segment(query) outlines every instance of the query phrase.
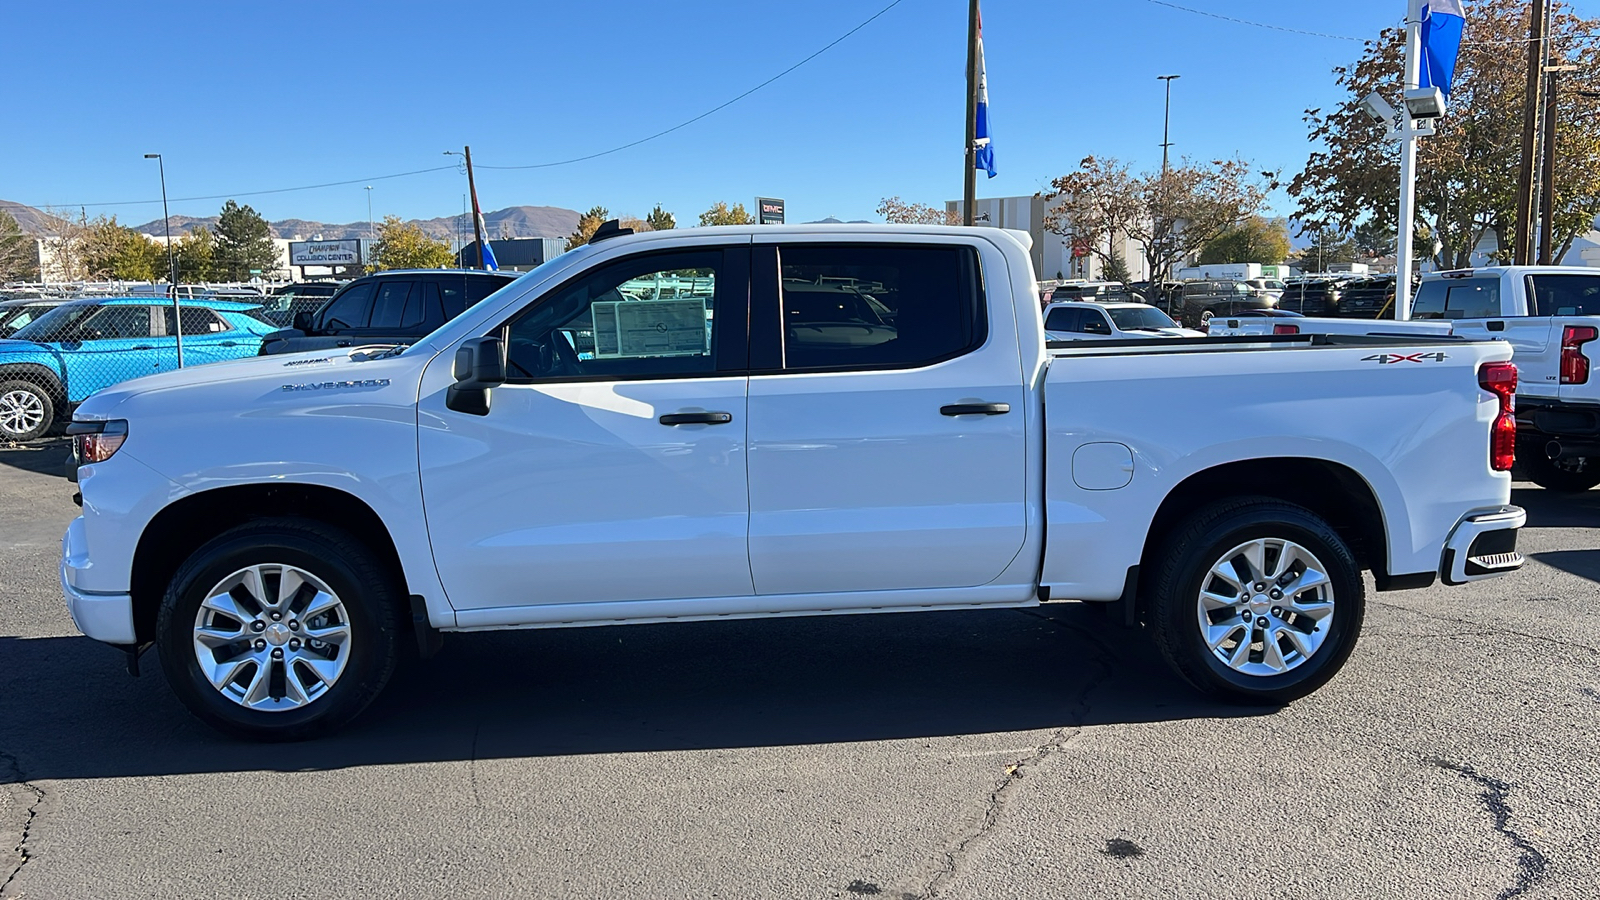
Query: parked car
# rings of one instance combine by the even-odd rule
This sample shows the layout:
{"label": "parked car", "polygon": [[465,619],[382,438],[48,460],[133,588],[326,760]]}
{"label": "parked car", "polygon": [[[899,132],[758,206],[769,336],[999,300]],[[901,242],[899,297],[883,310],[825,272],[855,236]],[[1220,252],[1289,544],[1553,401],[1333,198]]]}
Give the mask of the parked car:
{"label": "parked car", "polygon": [[519,274],[471,270],[390,270],[349,281],[314,312],[296,312],[291,328],[274,331],[263,343],[260,353],[266,355],[375,344],[408,344],[432,332],[473,305],[516,279]]}
{"label": "parked car", "polygon": [[1243,282],[1254,291],[1277,300],[1284,294],[1286,287],[1285,282],[1274,279],[1258,278],[1256,279],[1247,279]]}
{"label": "parked car", "polygon": [[1396,278],[1393,274],[1354,279],[1344,282],[1340,289],[1340,297],[1335,315],[1342,318],[1377,319],[1395,319],[1395,294]]}
{"label": "parked car", "polygon": [[1577,492],[1600,486],[1600,373],[1593,368],[1600,355],[1600,273],[1587,267],[1509,266],[1433,273],[1423,277],[1410,311],[1414,320],[1449,324],[1456,335],[1504,341],[1514,347],[1520,374],[1516,387],[1516,406],[1519,466],[1526,478],[1551,490]]}
{"label": "parked car", "polygon": [[309,281],[292,283],[279,288],[263,300],[259,316],[279,328],[292,327],[295,316],[302,312],[313,313],[338,291],[345,282],[327,281]]}
{"label": "parked car", "polygon": [[1202,330],[1214,315],[1234,315],[1244,310],[1274,308],[1277,301],[1264,289],[1251,287],[1247,282],[1223,280],[1187,281],[1183,285],[1181,313],[1177,316],[1185,326]]}
{"label": "parked car", "polygon": [[1044,326],[1048,340],[1091,340],[1187,337],[1205,337],[1203,332],[1183,328],[1154,306],[1137,303],[1109,303],[1070,301],[1050,304],[1044,311]]}
{"label": "parked car", "polygon": [[1278,300],[1277,308],[1283,309],[1314,317],[1329,317],[1338,315],[1338,308],[1344,279],[1320,276],[1286,279],[1284,292]]}
{"label": "parked car", "polygon": [[0,339],[7,338],[32,321],[66,301],[58,299],[18,299],[0,302]]}
{"label": "parked car", "polygon": [[[72,424],[83,510],[64,535],[60,573],[71,618],[86,635],[137,654],[153,642],[169,686],[199,719],[232,734],[280,741],[322,734],[359,714],[385,685],[407,640],[426,656],[446,631],[930,610],[1020,608],[1061,601],[1113,604],[1123,622],[1145,624],[1174,671],[1204,691],[1245,702],[1283,704],[1316,690],[1347,662],[1360,634],[1368,568],[1379,591],[1478,580],[1517,569],[1522,510],[1509,505],[1514,367],[1504,341],[1310,337],[1256,347],[1176,340],[1046,347],[1027,244],[1005,229],[858,225],[740,226],[618,235],[608,222],[589,244],[561,256],[406,349],[230,362],[226,379],[204,369],[164,373],[109,388],[86,401]],[[792,327],[820,314],[815,285],[847,278],[890,311],[893,324]],[[700,287],[661,299],[625,287],[688,277]],[[588,329],[596,342],[587,359],[576,353],[570,335]],[[1379,356],[1427,357],[1426,364],[1382,365]]]}
{"label": "parked car", "polygon": [[[178,343],[172,305],[147,296],[143,298],[99,298],[63,302],[0,342],[0,437],[19,441],[45,434],[57,420],[95,392],[133,378],[178,368]],[[189,366],[255,355],[270,327],[250,314],[256,304],[192,299],[181,303],[184,365]]]}

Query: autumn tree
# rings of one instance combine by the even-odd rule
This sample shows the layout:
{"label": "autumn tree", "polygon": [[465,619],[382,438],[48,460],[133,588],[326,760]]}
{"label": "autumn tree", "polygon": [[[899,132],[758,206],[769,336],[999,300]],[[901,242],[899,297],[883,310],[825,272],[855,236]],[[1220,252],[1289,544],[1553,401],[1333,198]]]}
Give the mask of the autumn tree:
{"label": "autumn tree", "polygon": [[[1312,233],[1312,244],[1289,259],[1290,264],[1301,271],[1315,273],[1328,271],[1328,267],[1337,263],[1354,262],[1366,255],[1357,240],[1346,236],[1332,228],[1323,228]],[[1392,252],[1392,237],[1390,248]]]}
{"label": "autumn tree", "polygon": [[565,249],[570,250],[587,244],[599,226],[610,219],[609,210],[603,206],[596,205],[581,215],[575,232],[569,236]]}
{"label": "autumn tree", "polygon": [[198,283],[212,280],[215,254],[215,241],[210,229],[202,227],[194,229],[180,237],[174,244],[174,253],[178,276],[180,283]]}
{"label": "autumn tree", "polygon": [[736,204],[730,208],[724,201],[718,201],[706,211],[699,215],[699,226],[740,225],[754,224],[754,219],[746,210],[742,203]]}
{"label": "autumn tree", "polygon": [[1269,220],[1261,216],[1252,216],[1221,233],[1202,248],[1198,261],[1202,264],[1227,263],[1248,263],[1279,264],[1286,259],[1291,249],[1287,223],[1283,220]]}
{"label": "autumn tree", "polygon": [[875,211],[885,222],[893,224],[926,224],[955,225],[960,224],[960,217],[953,211],[902,200],[898,195],[881,199]]}
{"label": "autumn tree", "polygon": [[[1464,267],[1484,235],[1493,234],[1505,250],[1514,225],[1526,79],[1527,4],[1516,0],[1480,0],[1468,3],[1469,33],[1462,46],[1446,115],[1437,122],[1437,134],[1419,140],[1416,191],[1417,227],[1428,229],[1427,252],[1439,245],[1437,262],[1444,267]],[[1392,28],[1366,44],[1360,60],[1334,69],[1335,80],[1346,94],[1335,108],[1306,110],[1311,141],[1318,146],[1288,188],[1298,205],[1297,217],[1311,229],[1333,227],[1347,234],[1364,225],[1388,236],[1392,254],[1399,193],[1399,144],[1386,138],[1386,124],[1373,121],[1360,109],[1360,99],[1375,91],[1397,106],[1401,103],[1403,32]],[[1600,206],[1600,103],[1578,91],[1563,91],[1556,118],[1556,148],[1554,242],[1563,256],[1576,238],[1590,229]],[[1570,4],[1552,3],[1552,55],[1587,72],[1600,66],[1600,21],[1574,16]]]}
{"label": "autumn tree", "polygon": [[1176,266],[1197,254],[1204,246],[1228,230],[1260,212],[1276,182],[1273,172],[1258,172],[1242,160],[1216,160],[1201,165],[1186,159],[1161,172],[1135,174],[1117,159],[1089,157],[1081,161],[1077,170],[1052,180],[1051,191],[1042,195],[1046,205],[1045,230],[1073,238],[1107,266],[1115,267],[1124,238],[1140,244],[1146,270],[1157,280],[1165,280]]}
{"label": "autumn tree", "polygon": [[432,269],[449,267],[455,263],[455,257],[445,241],[435,239],[426,234],[418,224],[405,222],[395,215],[387,215],[377,227],[377,237],[371,249],[371,270],[378,271],[396,269]]}
{"label": "autumn tree", "polygon": [[38,248],[34,238],[24,233],[15,218],[7,212],[0,211],[0,282],[11,281],[32,281],[38,278],[39,271]]}
{"label": "autumn tree", "polygon": [[651,230],[657,231],[672,230],[676,228],[675,216],[662,208],[661,204],[656,204],[644,220]]}
{"label": "autumn tree", "polygon": [[132,228],[119,224],[115,216],[108,218],[101,216],[89,222],[83,240],[82,259],[89,278],[143,281],[154,281],[165,269],[165,256],[163,247]]}
{"label": "autumn tree", "polygon": [[89,228],[89,220],[81,208],[76,215],[50,208],[42,210],[48,231],[41,240],[42,251],[41,255],[42,277],[72,281],[89,277],[84,262],[84,247]]}
{"label": "autumn tree", "polygon": [[255,273],[270,274],[278,270],[280,261],[278,251],[272,240],[271,230],[266,220],[248,205],[240,206],[231,198],[222,207],[214,236],[214,274],[217,279],[228,281],[246,281]]}

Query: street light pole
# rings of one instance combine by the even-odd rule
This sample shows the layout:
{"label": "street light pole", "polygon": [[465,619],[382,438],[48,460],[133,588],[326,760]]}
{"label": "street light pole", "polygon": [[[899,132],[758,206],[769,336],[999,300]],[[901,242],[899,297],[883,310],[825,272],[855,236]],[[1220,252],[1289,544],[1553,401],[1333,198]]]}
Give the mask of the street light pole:
{"label": "street light pole", "polygon": [[1163,178],[1167,175],[1169,164],[1169,149],[1172,145],[1170,141],[1170,109],[1171,87],[1172,81],[1181,77],[1181,75],[1164,75],[1157,78],[1165,82],[1166,94],[1162,148],[1163,154],[1162,172]]}
{"label": "street light pole", "polygon": [[370,243],[375,241],[375,230],[372,207],[372,186],[369,185],[364,188],[367,194],[367,202],[369,210],[369,246],[366,254],[362,254],[362,263],[366,263],[366,257],[371,254]]}
{"label": "street light pole", "polygon": [[177,360],[178,367],[182,368],[184,364],[183,358],[181,313],[175,259],[170,230],[170,220],[164,176],[164,160],[161,154],[146,153],[144,159],[157,159],[163,200],[164,227],[166,246],[169,263],[169,289],[173,304]]}

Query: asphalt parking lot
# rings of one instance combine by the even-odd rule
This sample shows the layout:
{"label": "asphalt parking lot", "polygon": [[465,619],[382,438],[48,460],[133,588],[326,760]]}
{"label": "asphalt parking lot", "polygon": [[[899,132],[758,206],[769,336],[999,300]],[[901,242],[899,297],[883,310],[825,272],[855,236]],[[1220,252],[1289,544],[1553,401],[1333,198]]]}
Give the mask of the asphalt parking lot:
{"label": "asphalt parking lot", "polygon": [[1520,484],[1513,500],[1531,511],[1521,544],[1531,563],[1518,575],[1469,587],[1370,595],[1366,633],[1347,669],[1321,692],[1287,709],[1244,709],[1206,703],[1173,678],[1143,639],[1072,603],[1031,611],[902,615],[452,635],[437,658],[407,668],[353,728],[320,743],[265,747],[224,740],[190,718],[170,694],[150,656],[141,679],[127,677],[120,654],[75,634],[55,582],[60,533],[75,512],[56,441],[0,449],[0,896],[9,898],[192,897],[858,897],[1595,897],[1600,843],[1600,490],[1566,499]]}

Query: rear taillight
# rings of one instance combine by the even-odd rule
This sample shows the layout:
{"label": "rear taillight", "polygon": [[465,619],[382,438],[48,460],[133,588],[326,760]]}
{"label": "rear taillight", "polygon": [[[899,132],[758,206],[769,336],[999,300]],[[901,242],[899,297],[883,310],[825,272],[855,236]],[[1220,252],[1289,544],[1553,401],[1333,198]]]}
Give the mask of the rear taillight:
{"label": "rear taillight", "polygon": [[1568,326],[1564,327],[1561,347],[1560,366],[1560,384],[1586,384],[1590,374],[1590,362],[1582,350],[1583,345],[1596,339],[1600,334],[1600,330],[1593,326]]}
{"label": "rear taillight", "polygon": [[1300,330],[1299,326],[1290,324],[1277,324],[1273,326],[1273,334],[1278,335],[1291,335],[1298,334]]}
{"label": "rear taillight", "polygon": [[1515,398],[1518,376],[1517,368],[1513,362],[1491,362],[1482,366],[1479,371],[1479,385],[1498,399],[1498,412],[1491,427],[1490,442],[1490,456],[1491,468],[1496,471],[1509,471],[1514,464],[1516,439]]}
{"label": "rear taillight", "polygon": [[109,460],[120,448],[128,435],[128,424],[126,420],[111,420],[107,421],[85,422],[74,421],[66,428],[66,434],[72,438],[74,455],[79,465],[88,465]]}

